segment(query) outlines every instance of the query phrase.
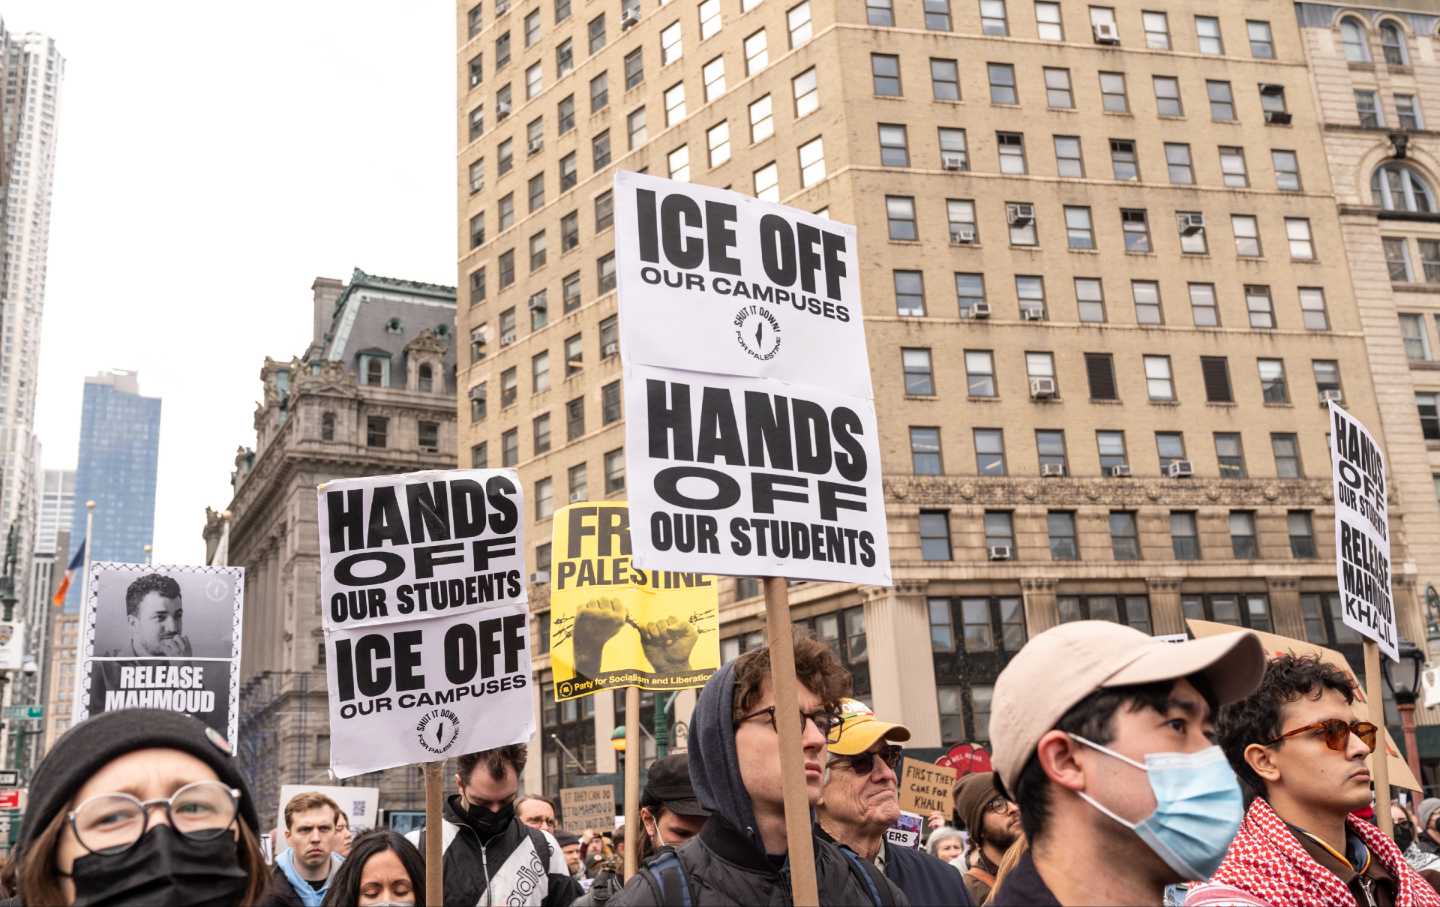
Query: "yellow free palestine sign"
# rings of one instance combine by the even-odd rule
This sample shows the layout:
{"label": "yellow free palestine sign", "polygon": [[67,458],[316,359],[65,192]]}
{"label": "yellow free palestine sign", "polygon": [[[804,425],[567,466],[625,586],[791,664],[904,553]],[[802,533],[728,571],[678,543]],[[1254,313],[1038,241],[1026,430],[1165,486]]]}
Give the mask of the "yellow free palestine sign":
{"label": "yellow free palestine sign", "polygon": [[701,686],[719,666],[718,589],[715,577],[691,573],[642,570],[632,566],[628,506],[623,501],[574,503],[558,511],[553,518],[550,635],[551,662],[556,700],[572,699],[608,689],[635,686],[650,690],[669,691]]}

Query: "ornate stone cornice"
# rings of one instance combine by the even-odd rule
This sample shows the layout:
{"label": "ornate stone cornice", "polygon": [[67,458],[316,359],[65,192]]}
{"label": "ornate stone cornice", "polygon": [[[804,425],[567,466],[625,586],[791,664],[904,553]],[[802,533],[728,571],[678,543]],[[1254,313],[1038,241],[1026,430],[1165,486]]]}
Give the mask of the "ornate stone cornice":
{"label": "ornate stone cornice", "polygon": [[1178,593],[1183,584],[1182,578],[1166,577],[1146,577],[1147,586],[1152,592],[1163,593]]}
{"label": "ornate stone cornice", "polygon": [[1053,578],[1035,577],[1021,577],[1020,582],[1022,592],[1031,593],[1046,593],[1055,591],[1057,580]]}
{"label": "ornate stone cornice", "polygon": [[1333,505],[1331,485],[1322,480],[1086,478],[1007,477],[1003,478],[886,476],[883,483],[887,502],[914,507],[966,505],[981,506],[1087,506],[1140,507],[1158,504],[1187,507],[1248,507],[1261,506],[1321,508]]}

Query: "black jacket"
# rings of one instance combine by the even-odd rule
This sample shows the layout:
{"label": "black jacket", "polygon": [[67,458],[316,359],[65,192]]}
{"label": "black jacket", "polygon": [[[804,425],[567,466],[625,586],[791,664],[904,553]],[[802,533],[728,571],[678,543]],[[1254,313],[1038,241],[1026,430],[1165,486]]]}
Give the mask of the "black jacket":
{"label": "black jacket", "polygon": [[263,897],[256,907],[304,907],[303,903],[294,889],[288,878],[278,865],[273,868],[270,882]]}
{"label": "black jacket", "polygon": [[885,846],[884,873],[905,895],[913,907],[976,907],[963,882],[962,873],[956,868],[923,851],[908,847],[894,846],[887,842]]}
{"label": "black jacket", "polygon": [[[458,795],[450,795],[444,805],[443,838],[444,907],[475,907],[480,904],[513,907],[568,907],[581,893],[580,885],[571,876],[558,843],[550,834],[531,829],[514,818],[508,827],[482,844],[479,835],[460,812]],[[423,853],[425,828],[406,835]]]}
{"label": "black jacket", "polygon": [[[751,836],[737,828],[721,814],[711,814],[699,835],[675,851],[685,872],[692,903],[696,907],[781,907],[792,904],[789,866],[778,870]],[[820,904],[870,907],[876,901],[839,846],[816,836],[813,840],[818,893]],[[608,900],[609,907],[663,907],[666,903],[651,876],[643,872],[630,879],[622,892]],[[909,904],[903,893],[876,870],[870,877],[876,886],[889,886],[881,895],[882,901],[904,907]]]}

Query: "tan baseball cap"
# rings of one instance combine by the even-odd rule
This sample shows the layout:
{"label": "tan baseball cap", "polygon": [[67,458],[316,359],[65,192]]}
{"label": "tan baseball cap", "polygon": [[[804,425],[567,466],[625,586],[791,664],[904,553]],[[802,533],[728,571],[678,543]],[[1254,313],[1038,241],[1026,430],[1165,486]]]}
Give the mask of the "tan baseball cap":
{"label": "tan baseball cap", "polygon": [[901,724],[880,721],[869,707],[861,701],[847,698],[839,702],[842,721],[838,729],[838,735],[829,745],[830,752],[837,755],[857,755],[866,751],[882,738],[888,741],[901,742],[908,741],[911,736],[910,730]]}
{"label": "tan baseball cap", "polygon": [[1098,689],[1152,683],[1201,675],[1220,705],[1243,699],[1259,686],[1267,662],[1260,640],[1251,632],[1241,631],[1178,643],[1155,638],[1133,628],[1108,621],[1077,621],[1059,625],[1030,639],[1000,673],[994,689],[989,729],[994,769],[1010,794],[1042,735],[1053,729],[1069,708]]}

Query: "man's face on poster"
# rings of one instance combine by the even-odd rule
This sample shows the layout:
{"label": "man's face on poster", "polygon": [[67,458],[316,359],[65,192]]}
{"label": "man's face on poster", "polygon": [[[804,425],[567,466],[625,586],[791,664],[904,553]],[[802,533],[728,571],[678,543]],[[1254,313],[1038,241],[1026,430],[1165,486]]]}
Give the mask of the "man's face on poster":
{"label": "man's face on poster", "polygon": [[128,618],[131,628],[132,644],[138,654],[157,656],[172,656],[184,654],[183,619],[183,607],[181,598],[168,598],[156,591],[149,591],[139,603],[136,614]]}

